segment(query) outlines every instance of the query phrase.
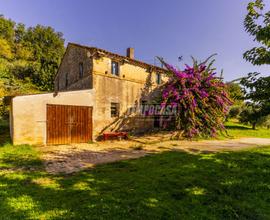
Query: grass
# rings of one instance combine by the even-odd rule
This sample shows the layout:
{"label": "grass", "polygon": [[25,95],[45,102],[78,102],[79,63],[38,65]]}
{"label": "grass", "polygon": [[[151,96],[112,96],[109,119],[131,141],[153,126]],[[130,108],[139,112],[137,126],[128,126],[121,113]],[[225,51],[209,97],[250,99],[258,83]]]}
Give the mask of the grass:
{"label": "grass", "polygon": [[249,126],[241,124],[238,123],[233,121],[230,121],[226,123],[225,126],[227,129],[228,134],[234,138],[247,137],[267,138],[270,138],[270,129],[260,128],[256,128],[258,129],[254,130]]}
{"label": "grass", "polygon": [[[39,156],[39,152],[29,146],[16,146],[7,145],[0,148],[0,219],[236,219],[270,219],[270,213],[269,205],[270,201],[270,147],[247,151],[226,153],[208,154],[190,154],[183,152],[168,152],[145,157],[140,159],[124,161],[100,166],[74,175],[50,175],[44,171]],[[36,168],[30,171],[31,166]]]}
{"label": "grass", "polygon": [[[14,146],[1,139],[4,144],[0,144],[0,219],[94,219],[270,219],[270,147],[237,152],[228,152],[212,154],[191,154],[184,152],[167,152],[153,155],[138,159],[124,161],[98,166],[93,169],[71,175],[51,175],[45,172],[42,164],[40,152],[34,147],[26,145],[20,146]],[[2,131],[2,138],[6,135]]]}

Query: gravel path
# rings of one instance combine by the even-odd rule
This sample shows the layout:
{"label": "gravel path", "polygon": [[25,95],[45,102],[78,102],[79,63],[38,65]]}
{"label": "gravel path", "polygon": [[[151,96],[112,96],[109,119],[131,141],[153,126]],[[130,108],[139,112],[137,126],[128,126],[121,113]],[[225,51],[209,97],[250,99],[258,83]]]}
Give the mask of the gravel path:
{"label": "gravel path", "polygon": [[139,138],[129,141],[115,141],[101,142],[90,144],[78,144],[40,147],[47,172],[54,174],[61,173],[65,173],[67,174],[77,172],[84,169],[92,167],[98,164],[108,163],[122,160],[138,158],[153,153],[174,150],[182,150],[192,153],[208,153],[224,151],[229,151],[242,150],[255,147],[270,146],[270,139],[256,138],[247,138],[227,140],[216,140],[194,141],[173,141],[167,140],[159,141],[155,138]]}

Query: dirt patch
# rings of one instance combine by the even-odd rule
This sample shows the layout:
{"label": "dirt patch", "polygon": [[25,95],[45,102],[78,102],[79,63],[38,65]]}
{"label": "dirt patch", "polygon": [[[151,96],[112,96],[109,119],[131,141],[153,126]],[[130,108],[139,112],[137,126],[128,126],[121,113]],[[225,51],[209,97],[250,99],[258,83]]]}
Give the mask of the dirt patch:
{"label": "dirt patch", "polygon": [[270,145],[270,139],[254,138],[247,138],[227,140],[216,140],[194,141],[174,141],[168,140],[166,136],[165,139],[158,139],[161,137],[146,137],[138,138],[128,141],[113,141],[101,142],[90,144],[78,144],[54,146],[46,146],[40,147],[47,172],[54,174],[61,173],[70,173],[77,172],[84,169],[92,167],[98,164],[108,163],[122,160],[139,158],[149,154],[165,151],[176,150],[186,151],[190,153],[210,153],[222,151],[230,151],[247,149],[254,147]]}
{"label": "dirt patch", "polygon": [[71,151],[65,154],[62,153],[58,154],[46,154],[45,160],[46,170],[50,173],[71,173],[79,171],[83,169],[93,167],[94,165],[113,162],[123,160],[137,158],[144,156],[147,153],[144,151],[139,151],[131,150],[133,151],[123,150],[110,150],[102,152],[98,152],[90,150],[84,150],[77,152]]}

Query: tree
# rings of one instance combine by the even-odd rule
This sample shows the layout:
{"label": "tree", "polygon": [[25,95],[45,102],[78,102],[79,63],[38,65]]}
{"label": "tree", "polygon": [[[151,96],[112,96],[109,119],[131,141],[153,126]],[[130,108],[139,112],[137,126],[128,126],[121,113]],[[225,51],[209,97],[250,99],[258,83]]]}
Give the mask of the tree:
{"label": "tree", "polygon": [[32,51],[33,55],[33,60],[36,64],[31,66],[33,67],[28,69],[29,72],[31,72],[33,83],[37,85],[41,90],[45,90],[50,91],[53,87],[54,78],[56,73],[65,49],[64,44],[63,34],[59,32],[55,32],[53,28],[49,27],[45,27],[38,24],[36,27],[28,29],[26,34],[24,38],[28,48]]}
{"label": "tree", "polygon": [[6,66],[5,72],[8,72],[10,79],[14,77],[22,80],[26,80],[30,79],[33,84],[41,91],[51,91],[53,88],[54,78],[56,73],[65,49],[64,44],[63,34],[54,30],[53,28],[40,25],[33,27],[25,28],[25,25],[20,23],[18,24],[1,16],[0,17],[0,58],[8,59],[10,64]]}
{"label": "tree", "polygon": [[229,82],[231,83],[225,83],[227,84],[227,88],[229,95],[232,100],[234,104],[234,106],[241,106],[243,104],[244,100],[244,96],[241,86],[240,87],[239,83]]}
{"label": "tree", "polygon": [[[250,35],[254,37],[254,41],[256,41],[262,45],[259,47],[255,47],[248,51],[244,53],[243,58],[255,65],[270,64],[270,11],[265,13],[263,12],[265,5],[262,0],[257,0],[249,3],[247,8],[248,12],[244,22],[245,29]],[[262,117],[267,116],[270,112],[270,77],[259,77],[259,73],[255,72],[256,73],[249,73],[248,76],[242,79],[241,82],[245,89],[244,96],[245,94],[245,99],[252,101],[252,108],[255,108],[257,117]]]}
{"label": "tree", "polygon": [[3,15],[0,15],[0,38],[7,40],[9,43],[13,43],[14,38],[15,34],[14,28],[15,26],[15,22],[14,22],[9,19],[5,19]]}
{"label": "tree", "polygon": [[6,107],[2,101],[3,95],[13,95],[33,93],[41,91],[51,91],[53,88],[54,77],[56,73],[65,49],[64,46],[64,41],[62,33],[56,31],[52,28],[39,25],[32,27],[26,28],[24,24],[19,23],[17,24],[12,20],[4,18],[4,16],[0,15],[0,100],[1,109],[0,112],[0,117]]}
{"label": "tree", "polygon": [[21,43],[25,40],[24,39],[26,32],[25,25],[21,23],[17,23],[19,24],[16,24],[15,29],[15,40],[14,38],[15,43]]}
{"label": "tree", "polygon": [[249,73],[247,77],[243,78],[241,81],[242,85],[244,85],[246,89],[245,92],[245,98],[248,100],[252,100],[254,105],[255,104],[260,107],[264,114],[269,114],[270,112],[270,107],[269,109],[270,101],[270,76],[266,77],[256,77],[260,74],[258,73]]}
{"label": "tree", "polygon": [[27,60],[27,61],[34,60],[33,51],[30,45],[29,47],[29,42],[26,41],[25,37],[27,33],[27,31],[24,24],[20,23],[18,24],[16,24],[15,29],[14,48],[14,55],[16,59]]}
{"label": "tree", "polygon": [[234,106],[234,104],[230,109],[228,114],[227,119],[232,118],[238,118],[238,117],[241,112],[241,106],[236,106],[238,105]]}
{"label": "tree", "polygon": [[265,13],[263,13],[263,12],[265,5],[262,0],[257,0],[249,3],[247,8],[248,12],[244,22],[245,29],[250,35],[254,37],[254,41],[256,41],[262,45],[259,47],[255,47],[250,50],[246,51],[244,54],[244,59],[245,59],[255,65],[270,64],[270,48],[269,50],[270,44],[270,11]]}
{"label": "tree", "polygon": [[227,85],[227,89],[229,96],[233,102],[233,104],[230,108],[229,112],[226,119],[228,120],[230,118],[237,118],[239,115],[241,111],[241,109],[244,103],[244,95],[241,86],[238,84],[240,83],[230,82],[225,84]]}
{"label": "tree", "polygon": [[239,116],[239,121],[244,124],[250,124],[252,125],[252,129],[256,130],[256,126],[260,120],[261,120],[263,116],[261,114],[261,110],[258,106],[254,105],[251,103],[247,103],[241,112]]}
{"label": "tree", "polygon": [[4,87],[2,82],[0,80],[0,119],[4,118],[6,117],[8,113],[5,105],[4,104],[4,97],[6,94],[5,87]]}
{"label": "tree", "polygon": [[261,118],[257,124],[260,126],[265,127],[268,129],[270,128],[270,115],[266,116],[265,116]]}
{"label": "tree", "polygon": [[12,49],[8,41],[2,38],[0,38],[0,58],[12,59],[13,58]]}

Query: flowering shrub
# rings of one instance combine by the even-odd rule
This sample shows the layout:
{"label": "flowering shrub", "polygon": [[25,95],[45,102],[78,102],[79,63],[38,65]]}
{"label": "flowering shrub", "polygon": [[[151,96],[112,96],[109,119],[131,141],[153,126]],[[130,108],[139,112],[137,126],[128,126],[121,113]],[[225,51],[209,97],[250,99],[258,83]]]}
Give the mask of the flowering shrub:
{"label": "flowering shrub", "polygon": [[207,64],[209,59],[200,64],[195,60],[193,60],[193,67],[186,65],[185,70],[181,71],[166,63],[162,60],[160,61],[164,64],[168,71],[169,76],[169,80],[166,84],[162,96],[162,101],[161,105],[164,110],[167,105],[177,106],[176,121],[176,128],[182,136],[189,138],[201,136],[206,136],[211,137],[216,136],[217,132],[225,130],[223,123],[226,115],[232,103],[226,90],[226,85],[222,82],[221,78],[215,76],[216,74],[211,67],[213,62]]}

